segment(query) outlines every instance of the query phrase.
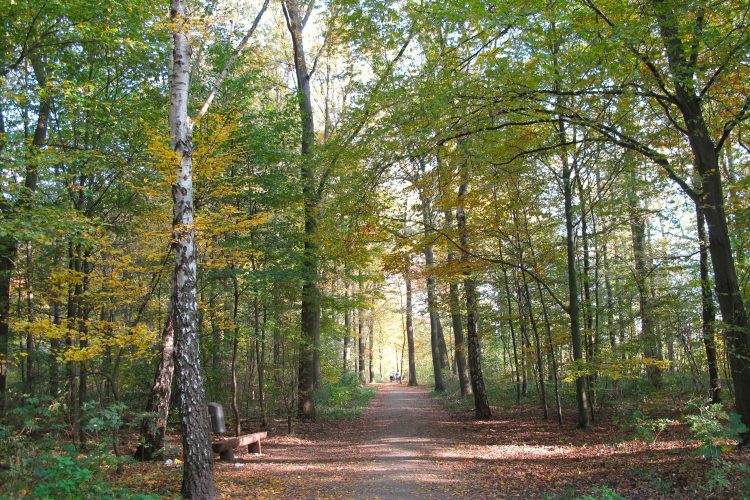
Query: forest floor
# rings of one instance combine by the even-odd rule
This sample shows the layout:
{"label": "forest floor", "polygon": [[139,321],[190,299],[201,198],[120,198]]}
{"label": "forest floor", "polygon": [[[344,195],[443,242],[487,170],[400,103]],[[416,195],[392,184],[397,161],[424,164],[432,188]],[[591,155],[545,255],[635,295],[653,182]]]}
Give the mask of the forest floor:
{"label": "forest floor", "polygon": [[[519,498],[620,498],[615,493],[630,498],[746,498],[736,471],[724,474],[725,484],[706,488],[713,471],[707,462],[694,454],[697,444],[687,440],[684,425],[670,425],[655,443],[645,443],[621,434],[605,418],[586,432],[539,418],[538,410],[525,405],[512,409],[496,409],[496,419],[485,422],[473,421],[469,412],[449,410],[424,387],[413,388],[397,384],[380,384],[375,398],[360,416],[350,421],[325,421],[299,424],[293,436],[287,436],[280,420],[264,442],[262,455],[239,454],[235,464],[216,462],[216,478],[223,498]],[[179,491],[179,468],[166,468],[163,463],[126,466],[137,470],[127,471],[129,487],[141,492],[173,494]],[[750,463],[750,452],[733,450],[726,453],[731,462]]]}

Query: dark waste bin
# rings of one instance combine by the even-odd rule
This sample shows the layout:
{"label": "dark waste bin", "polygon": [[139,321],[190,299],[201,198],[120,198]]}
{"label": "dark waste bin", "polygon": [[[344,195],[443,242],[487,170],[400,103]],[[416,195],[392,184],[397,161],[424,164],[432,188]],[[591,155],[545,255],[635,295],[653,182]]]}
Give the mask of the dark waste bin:
{"label": "dark waste bin", "polygon": [[212,402],[208,404],[208,410],[210,418],[211,429],[212,433],[221,434],[226,432],[225,420],[223,408],[221,404]]}

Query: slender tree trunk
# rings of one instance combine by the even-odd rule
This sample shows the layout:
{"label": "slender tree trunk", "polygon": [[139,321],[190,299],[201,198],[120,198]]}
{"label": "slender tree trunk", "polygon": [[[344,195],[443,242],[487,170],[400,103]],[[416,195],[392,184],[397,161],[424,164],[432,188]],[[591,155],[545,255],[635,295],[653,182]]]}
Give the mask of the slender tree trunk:
{"label": "slender tree trunk", "polygon": [[[67,399],[71,429],[75,440],[79,438],[80,414],[79,399],[77,393],[79,387],[78,380],[78,370],[77,363],[69,360],[66,364],[67,386]],[[80,311],[80,298],[82,291],[81,283],[77,282],[68,286],[68,297],[66,321],[66,348],[71,350],[75,345],[76,330],[79,325],[78,318]],[[69,271],[77,276],[81,272],[79,256],[80,244],[76,245],[70,242],[68,246]]]}
{"label": "slender tree trunk", "polygon": [[[475,406],[475,417],[480,420],[490,419],[492,415],[487,395],[485,389],[481,365],[481,349],[479,335],[477,327],[478,323],[478,294],[476,288],[476,282],[469,271],[465,271],[464,288],[466,297],[467,317],[467,327],[468,361]],[[463,249],[468,250],[467,217],[464,205],[468,188],[468,165],[463,164],[461,175],[461,182],[458,192],[458,205],[456,209],[456,216],[460,243]],[[465,251],[462,256],[462,262],[468,262],[468,255]]]}
{"label": "slender tree trunk", "polygon": [[[629,196],[629,205],[631,221],[630,226],[631,230],[632,244],[636,283],[639,296],[639,306],[641,321],[641,336],[643,344],[643,351],[644,357],[652,361],[647,366],[647,373],[650,381],[657,388],[661,386],[662,373],[658,366],[653,365],[653,361],[659,358],[652,314],[649,273],[646,252],[645,219],[638,206],[635,192]],[[636,180],[636,173],[632,172],[632,176],[634,183]]]}
{"label": "slender tree trunk", "polygon": [[350,284],[347,279],[345,293],[346,307],[344,313],[344,327],[343,350],[343,373],[346,374],[349,368],[350,356],[351,323],[350,318],[351,312],[349,307],[350,289]]}
{"label": "slender tree trunk", "polygon": [[[582,277],[582,285],[583,305],[582,310],[584,318],[584,336],[586,351],[586,360],[589,366],[589,372],[586,378],[586,386],[588,397],[591,420],[594,421],[594,411],[595,399],[594,392],[596,375],[593,371],[595,350],[592,334],[594,327],[594,318],[592,313],[591,290],[590,278],[591,274],[589,241],[587,209],[583,184],[580,172],[576,169],[575,176],[577,181],[581,216],[581,229],[582,255],[583,265],[581,269]],[[578,166],[577,161],[573,165]]]}
{"label": "slender tree trunk", "polygon": [[[78,306],[80,311],[79,317],[80,319],[79,330],[79,344],[80,348],[84,349],[88,347],[90,306],[79,298]],[[79,419],[82,414],[87,398],[88,368],[88,364],[84,361],[80,363],[79,370],[78,407],[78,411]],[[82,297],[86,296],[89,290],[91,268],[90,259],[90,253],[87,249],[82,255],[79,252],[79,257],[83,276],[82,291]],[[85,432],[82,424],[79,428],[79,443],[82,450],[85,448]]]}
{"label": "slender tree trunk", "polygon": [[[461,314],[459,286],[454,280],[449,283],[449,302],[454,340],[454,356],[455,364],[460,386],[461,396],[464,397],[472,393],[471,385],[466,358],[466,344],[463,331],[463,323]],[[453,231],[453,210],[448,208],[445,212],[446,230]],[[448,261],[453,262],[457,260],[457,254],[451,251],[448,255]]]}
{"label": "slender tree trunk", "polygon": [[[521,386],[519,362],[515,330],[513,319],[513,313],[512,304],[508,274],[505,266],[502,267],[503,272],[505,293],[507,309],[509,328],[511,335],[513,353],[516,393],[516,403],[520,405],[521,395]],[[502,246],[500,243],[500,254],[502,259]]]}
{"label": "slender tree trunk", "polygon": [[[415,348],[413,323],[412,289],[410,271],[407,266],[404,276],[406,288],[406,333],[408,348],[409,386],[417,386],[416,366],[415,355]],[[403,351],[402,353],[402,364],[403,362]]]}
{"label": "slender tree trunk", "polygon": [[538,293],[541,305],[546,328],[548,347],[550,354],[555,394],[555,398],[557,415],[559,425],[563,425],[563,419],[561,402],[560,398],[559,383],[558,370],[555,352],[554,342],[552,336],[551,327],[548,315],[546,304],[541,286],[537,282]]}
{"label": "slender tree trunk", "polygon": [[[49,393],[52,398],[57,398],[59,391],[59,364],[57,360],[61,346],[61,341],[58,339],[51,339],[50,342],[49,367]],[[53,325],[58,326],[62,323],[59,300],[56,294],[54,295],[52,306]]]}
{"label": "slender tree trunk", "polygon": [[[571,170],[568,164],[567,153],[563,153],[563,187],[566,235],[566,242],[568,285],[569,300],[568,311],[571,332],[574,362],[580,365],[584,361],[581,338],[579,309],[578,286],[575,259],[575,232],[573,206],[573,186],[571,180]],[[578,427],[585,429],[590,427],[588,404],[588,399],[585,376],[580,375],[575,378],[576,388],[576,396],[578,415]],[[561,133],[564,139],[564,132],[561,124]]]}
{"label": "slender tree trunk", "polygon": [[529,290],[528,284],[524,278],[523,280],[524,292],[525,294],[528,310],[529,317],[531,324],[535,342],[536,359],[540,393],[540,397],[543,413],[543,417],[545,420],[549,418],[544,373],[544,358],[542,357],[540,337],[537,326],[536,320],[533,311],[533,307]]}
{"label": "slender tree trunk", "polygon": [[374,316],[371,309],[368,324],[368,332],[369,348],[368,352],[369,362],[368,364],[369,368],[369,383],[374,383],[374,367],[373,363],[374,357]]}
{"label": "slender tree trunk", "polygon": [[171,0],[171,16],[173,41],[174,45],[169,78],[170,88],[170,109],[169,116],[171,146],[178,161],[172,186],[173,210],[173,246],[175,254],[172,299],[172,314],[175,339],[175,363],[181,420],[183,427],[183,446],[184,460],[181,493],[185,498],[210,499],[217,497],[212,469],[213,461],[204,385],[202,376],[198,329],[198,309],[196,275],[197,270],[194,233],[192,156],[193,152],[192,135],[193,124],[188,116],[189,76],[191,49],[187,34],[189,29],[185,0]]}
{"label": "slender tree trunk", "polygon": [[[18,243],[12,235],[0,236],[0,413],[6,409],[10,309],[10,293],[11,279],[14,269]],[[48,124],[52,103],[51,93],[41,90],[36,124],[28,155],[22,195],[18,203],[18,208],[25,209],[31,206],[38,182],[38,173],[37,158],[38,152],[47,142]],[[46,64],[37,51],[30,58],[35,78],[40,89],[44,89],[47,83]],[[0,208],[6,208],[4,199],[0,204]],[[3,130],[5,129],[4,120],[0,120]]]}
{"label": "slender tree trunk", "polygon": [[16,242],[12,237],[7,236],[0,239],[0,412],[5,411],[6,403],[7,384],[8,358],[10,307],[10,291],[11,277],[13,273],[16,250]]}
{"label": "slender tree trunk", "polygon": [[702,327],[703,339],[707,356],[707,360],[709,375],[709,395],[712,403],[721,403],[721,383],[719,375],[714,329],[714,325],[716,320],[711,281],[708,264],[708,242],[706,236],[704,215],[700,203],[695,203],[700,255],[700,268],[702,315]]}
{"label": "slender tree trunk", "polygon": [[[362,309],[358,309],[358,373],[359,379],[362,384],[366,384],[366,377],[365,373],[366,369],[365,362],[365,333],[364,326],[365,318]],[[360,293],[361,291],[361,282],[360,284]]]}
{"label": "slender tree trunk", "polygon": [[[34,322],[33,305],[33,254],[31,242],[26,242],[25,249],[26,264],[25,268],[26,300],[27,313],[26,318],[29,323]],[[30,329],[26,333],[26,368],[27,372],[26,379],[26,391],[33,395],[35,392],[35,385],[34,380],[35,376],[34,371],[35,352],[33,335]]]}
{"label": "slender tree trunk", "polygon": [[[440,392],[445,391],[442,370],[448,363],[448,358],[438,311],[435,277],[432,271],[434,264],[434,258],[432,246],[430,240],[432,233],[432,227],[430,210],[430,201],[425,193],[421,190],[421,207],[423,224],[427,242],[422,249],[425,259],[425,268],[428,312],[430,320],[430,339],[434,378],[434,390]],[[424,174],[424,162],[420,162],[421,170]]]}
{"label": "slender tree trunk", "polygon": [[145,411],[147,415],[141,423],[139,444],[134,455],[135,459],[145,461],[160,458],[169,414],[169,409],[174,368],[174,333],[171,313],[168,314],[162,336],[160,351],[160,359]]}
{"label": "slender tree trunk", "polygon": [[[239,299],[239,290],[236,276],[232,276],[233,296],[232,319],[234,324],[232,344],[231,371],[231,404],[234,420],[234,428],[235,436],[241,435],[241,419],[238,405],[237,390],[237,364],[239,341],[239,336],[240,330],[238,321]],[[257,329],[257,294],[254,299],[256,326]]]}
{"label": "slender tree trunk", "polygon": [[266,308],[264,305],[263,312],[263,319],[260,331],[260,338],[255,347],[256,355],[256,361],[258,373],[258,380],[259,400],[261,419],[261,424],[264,428],[268,425],[265,407],[264,371],[266,343],[265,340],[266,316]]}

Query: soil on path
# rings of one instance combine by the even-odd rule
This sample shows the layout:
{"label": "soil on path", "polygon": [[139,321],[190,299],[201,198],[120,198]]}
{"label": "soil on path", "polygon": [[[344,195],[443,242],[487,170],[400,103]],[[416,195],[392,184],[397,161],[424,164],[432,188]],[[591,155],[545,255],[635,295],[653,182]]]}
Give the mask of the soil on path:
{"label": "soil on path", "polygon": [[[452,449],[459,445],[457,428],[462,425],[432,397],[427,389],[396,384],[377,385],[378,393],[360,417],[352,421],[327,422],[304,425],[298,430],[298,437],[281,437],[269,439],[263,450],[264,454],[257,458],[247,455],[240,456],[239,464],[246,462],[253,470],[252,475],[265,482],[272,492],[295,497],[352,498],[417,498],[446,496],[466,479],[455,475],[450,463]],[[245,469],[240,465],[223,465],[223,467]]]}

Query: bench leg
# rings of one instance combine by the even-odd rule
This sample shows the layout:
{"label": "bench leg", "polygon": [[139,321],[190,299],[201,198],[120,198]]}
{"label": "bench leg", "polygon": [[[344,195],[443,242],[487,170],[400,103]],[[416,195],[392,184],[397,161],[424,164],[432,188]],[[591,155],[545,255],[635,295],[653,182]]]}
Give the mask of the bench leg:
{"label": "bench leg", "polygon": [[248,451],[249,453],[253,453],[260,454],[261,452],[261,443],[259,439],[258,441],[249,444],[248,447]]}
{"label": "bench leg", "polygon": [[235,459],[233,450],[232,449],[228,449],[220,452],[220,459],[221,461],[230,462],[234,462]]}

